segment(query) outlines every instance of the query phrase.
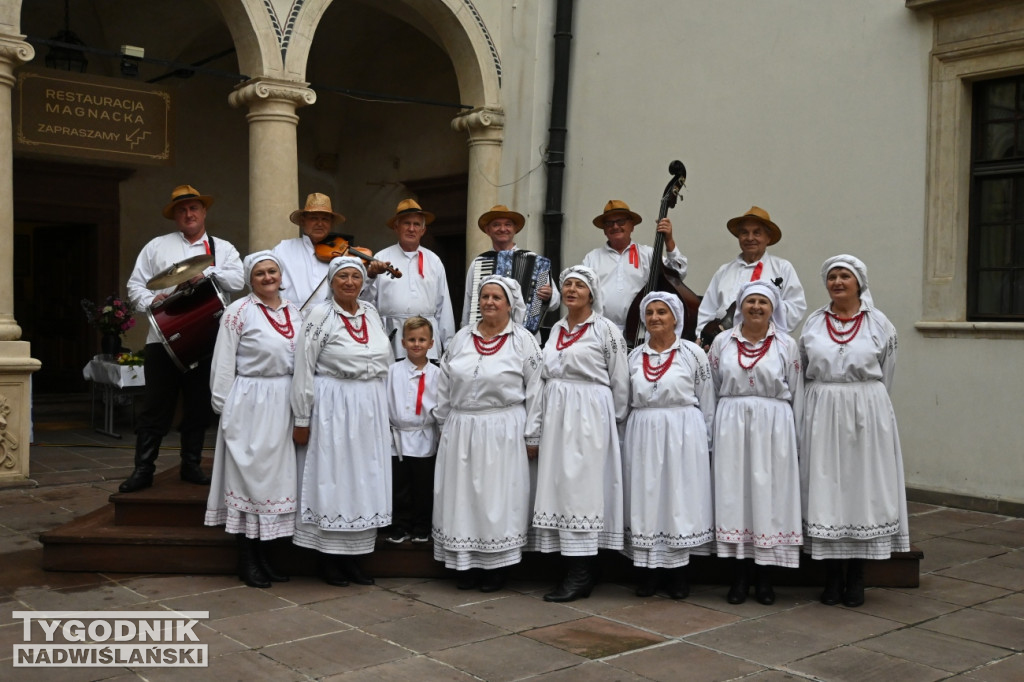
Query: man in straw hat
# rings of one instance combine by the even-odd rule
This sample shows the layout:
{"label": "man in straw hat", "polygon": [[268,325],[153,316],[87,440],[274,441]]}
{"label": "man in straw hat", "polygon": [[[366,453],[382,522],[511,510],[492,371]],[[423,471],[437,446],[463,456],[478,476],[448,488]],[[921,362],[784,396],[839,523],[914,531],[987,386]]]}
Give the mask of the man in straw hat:
{"label": "man in straw hat", "polygon": [[[180,371],[161,342],[160,330],[151,325],[147,337],[144,367],[146,377],[144,407],[137,422],[134,471],[118,488],[121,493],[130,493],[151,486],[162,439],[170,430],[179,394],[183,395],[183,411],[180,432],[181,480],[205,485],[211,482],[200,466],[206,429],[211,418],[210,361],[209,355],[195,367],[185,372]],[[228,293],[240,291],[244,284],[243,268],[237,249],[226,240],[206,235],[205,218],[214,198],[202,194],[190,185],[181,185],[172,190],[170,202],[162,209],[163,216],[177,224],[177,230],[151,240],[141,251],[127,285],[129,300],[136,312],[144,312],[173,293],[173,287],[153,292],[146,286],[149,281],[175,264],[197,255],[212,254],[215,262],[204,270],[203,276],[215,276],[222,290]]]}
{"label": "man in straw hat", "polygon": [[[607,202],[602,213],[593,219],[594,226],[603,230],[607,240],[606,245],[590,251],[584,258],[583,265],[593,269],[599,277],[604,307],[604,315],[623,331],[631,302],[648,281],[654,248],[632,242],[631,237],[635,226],[643,221],[641,216],[631,210],[626,202],[614,199]],[[665,251],[662,258],[664,266],[676,272],[680,279],[684,279],[687,271],[687,259],[678,250],[672,232],[672,223],[667,217],[658,222],[656,229],[665,236]]]}
{"label": "man in straw hat", "polygon": [[708,345],[715,334],[731,326],[732,310],[740,287],[746,282],[760,280],[769,281],[779,287],[781,317],[787,327],[781,331],[791,332],[800,324],[806,310],[804,291],[795,270],[789,261],[766,253],[766,248],[781,241],[781,229],[771,220],[768,211],[753,205],[746,213],[727,221],[727,228],[738,240],[741,252],[737,258],[721,266],[711,279],[698,311],[697,334]]}
{"label": "man in straw hat", "polygon": [[[525,217],[521,214],[511,210],[506,205],[496,205],[478,218],[478,227],[491,238],[493,252],[519,250],[515,243],[515,235],[525,227]],[[467,273],[464,302],[460,327],[469,324],[474,268],[472,264]],[[538,287],[537,295],[540,300],[547,303],[548,310],[558,309],[560,302],[560,297],[557,291],[552,288],[548,282]]]}
{"label": "man in straw hat", "polygon": [[325,300],[330,292],[326,279],[328,264],[317,259],[314,247],[338,226],[345,222],[345,216],[332,210],[331,198],[324,194],[312,193],[307,196],[304,208],[290,212],[289,220],[301,228],[302,236],[281,241],[272,251],[282,264],[282,288],[287,298],[306,312],[315,304]]}
{"label": "man in straw hat", "polygon": [[394,264],[405,274],[400,278],[370,276],[370,282],[360,297],[375,305],[391,339],[396,360],[407,356],[402,344],[402,327],[407,318],[419,316],[430,321],[437,342],[428,352],[428,358],[437,359],[456,331],[445,269],[439,257],[420,243],[428,225],[435,220],[434,214],[421,208],[414,199],[403,199],[397,206],[395,214],[387,222],[388,226],[397,233],[398,243],[382,250],[375,255],[377,259]]}

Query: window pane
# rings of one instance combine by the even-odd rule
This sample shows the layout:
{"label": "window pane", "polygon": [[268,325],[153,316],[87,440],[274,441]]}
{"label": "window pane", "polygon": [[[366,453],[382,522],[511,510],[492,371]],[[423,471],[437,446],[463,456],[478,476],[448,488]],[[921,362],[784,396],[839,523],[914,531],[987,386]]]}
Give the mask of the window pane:
{"label": "window pane", "polygon": [[1015,113],[1016,87],[1015,79],[989,84],[987,88],[987,95],[985,99],[985,120],[1012,119]]}
{"label": "window pane", "polygon": [[1012,158],[1015,150],[1014,137],[1015,125],[1011,122],[1004,122],[1000,123],[992,123],[985,126],[985,140],[982,155],[983,160],[992,160]]}
{"label": "window pane", "polygon": [[997,315],[1006,313],[1008,306],[1004,306],[1004,291],[1008,299],[1010,282],[1009,271],[983,271],[979,273],[977,311],[979,315]]}
{"label": "window pane", "polygon": [[981,224],[1004,223],[1012,220],[1013,209],[1012,194],[1014,184],[1012,178],[978,180],[979,198],[979,216]]}
{"label": "window pane", "polygon": [[998,225],[979,227],[978,266],[982,268],[1001,267],[1011,266],[1010,260],[1011,252],[1007,241],[1010,233],[1006,226]]}

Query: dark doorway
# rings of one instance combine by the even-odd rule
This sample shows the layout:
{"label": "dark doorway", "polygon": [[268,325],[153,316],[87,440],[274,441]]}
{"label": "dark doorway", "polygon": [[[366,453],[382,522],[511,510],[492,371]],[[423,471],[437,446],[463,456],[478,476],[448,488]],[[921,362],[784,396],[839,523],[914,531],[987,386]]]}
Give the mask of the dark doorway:
{"label": "dark doorway", "polygon": [[402,183],[417,199],[421,206],[435,214],[435,220],[429,227],[421,242],[423,246],[436,253],[444,264],[457,327],[461,318],[464,295],[466,268],[466,207],[468,195],[468,176],[464,174],[411,181],[406,181]]}
{"label": "dark doorway", "polygon": [[33,391],[37,394],[83,393],[88,389],[81,371],[91,357],[99,352],[99,334],[87,324],[81,304],[83,298],[99,301],[123,288],[119,273],[120,216],[119,183],[131,174],[130,170],[92,166],[82,166],[21,159],[14,159],[14,215],[15,219],[14,272],[15,318],[22,329],[22,339],[30,342],[32,356],[42,361],[42,367],[33,377]]}

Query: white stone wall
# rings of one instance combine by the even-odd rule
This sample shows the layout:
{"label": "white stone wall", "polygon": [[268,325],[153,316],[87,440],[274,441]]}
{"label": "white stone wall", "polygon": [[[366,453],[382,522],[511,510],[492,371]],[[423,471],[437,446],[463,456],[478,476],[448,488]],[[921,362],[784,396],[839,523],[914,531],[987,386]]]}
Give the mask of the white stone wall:
{"label": "white stone wall", "polygon": [[[669,161],[676,157],[686,162],[689,178],[685,201],[671,213],[678,242],[691,263],[687,283],[700,294],[716,268],[739,251],[724,222],[756,203],[769,211],[785,235],[772,252],[792,260],[805,285],[811,310],[828,301],[818,273],[822,260],[835,253],[853,252],[867,263],[876,304],[894,321],[901,338],[894,402],[900,425],[908,486],[1024,502],[1024,477],[1018,397],[1024,374],[1021,340],[927,339],[913,328],[921,318],[925,206],[929,59],[933,21],[891,0],[824,2],[808,0],[646,0],[642,3],[590,0],[576,3],[566,177],[564,263],[570,265],[604,240],[590,222],[609,198],[623,198],[646,219],[635,235],[650,244]],[[502,31],[506,136],[503,182],[511,181],[537,161],[537,148],[546,141],[549,56],[554,4],[537,10],[537,40],[512,39]],[[543,206],[543,174],[534,174],[514,188],[515,201],[539,219]],[[523,82],[535,84],[533,102],[522,101]]]}

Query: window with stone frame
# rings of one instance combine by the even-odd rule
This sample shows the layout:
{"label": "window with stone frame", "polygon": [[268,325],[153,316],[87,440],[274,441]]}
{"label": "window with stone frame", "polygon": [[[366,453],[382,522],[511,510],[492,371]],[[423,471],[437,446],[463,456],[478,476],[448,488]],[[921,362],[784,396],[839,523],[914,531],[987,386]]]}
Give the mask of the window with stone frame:
{"label": "window with stone frame", "polygon": [[1007,78],[977,81],[973,85],[973,107],[969,238],[968,247],[968,320],[1024,321],[1024,75]]}

